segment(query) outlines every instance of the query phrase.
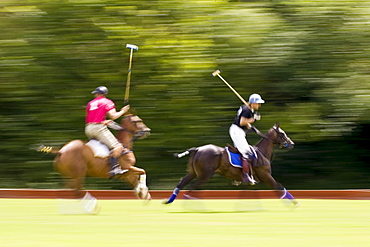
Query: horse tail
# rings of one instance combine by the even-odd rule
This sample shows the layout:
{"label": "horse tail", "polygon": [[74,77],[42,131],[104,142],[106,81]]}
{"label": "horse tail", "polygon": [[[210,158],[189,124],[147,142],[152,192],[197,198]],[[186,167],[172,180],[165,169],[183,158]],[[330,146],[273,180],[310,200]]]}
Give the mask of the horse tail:
{"label": "horse tail", "polygon": [[175,152],[174,157],[179,158],[181,158],[192,153],[197,151],[197,148],[193,148],[195,147],[191,148],[181,153],[176,153]]}
{"label": "horse tail", "polygon": [[59,152],[59,149],[55,148],[51,146],[48,146],[42,145],[38,147],[36,151],[46,153],[51,153],[55,154]]}

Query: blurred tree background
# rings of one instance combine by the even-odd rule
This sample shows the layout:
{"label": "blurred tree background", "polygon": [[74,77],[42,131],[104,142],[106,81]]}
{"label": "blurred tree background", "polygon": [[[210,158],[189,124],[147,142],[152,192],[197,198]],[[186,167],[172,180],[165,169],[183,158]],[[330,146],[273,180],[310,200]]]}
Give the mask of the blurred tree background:
{"label": "blurred tree background", "polygon": [[[228,129],[241,102],[220,79],[210,76],[214,70],[221,68],[223,77],[246,99],[252,93],[260,93],[266,102],[260,110],[263,119],[254,125],[265,133],[277,120],[297,145],[291,151],[277,150],[273,165],[273,176],[290,189],[335,189],[368,188],[370,171],[369,163],[370,149],[368,143],[370,136],[370,86],[368,79],[370,72],[370,2],[359,0],[316,0],[312,1],[300,0],[187,0],[138,1],[96,0],[2,0],[0,4],[0,28],[2,32],[0,39],[0,129],[0,188],[61,188],[61,179],[52,166],[53,156],[34,152],[40,144],[60,146],[73,139],[86,139],[84,132],[85,104],[94,97],[90,93],[96,86],[105,85],[110,89],[109,98],[114,100],[118,108],[122,107],[127,74],[129,50],[124,47],[129,43],[139,46],[139,50],[134,52],[130,97],[130,106],[152,130],[152,135],[135,143],[136,164],[148,172],[148,184],[151,189],[172,189],[185,173],[186,159],[176,159],[171,155],[191,147],[211,143],[222,146],[229,142]],[[128,189],[128,186],[117,181],[89,178],[86,185],[87,189]],[[211,189],[235,189],[228,180],[216,175],[204,188]],[[255,143],[261,138],[250,133],[250,142]],[[263,184],[255,188],[268,189]]]}

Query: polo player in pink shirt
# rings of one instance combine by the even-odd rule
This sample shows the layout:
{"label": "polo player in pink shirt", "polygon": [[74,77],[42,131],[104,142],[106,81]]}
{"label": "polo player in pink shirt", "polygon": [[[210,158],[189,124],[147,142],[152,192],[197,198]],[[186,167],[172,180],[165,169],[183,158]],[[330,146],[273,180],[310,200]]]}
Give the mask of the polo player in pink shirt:
{"label": "polo player in pink shirt", "polygon": [[[114,177],[116,175],[123,174],[127,170],[122,170],[120,166],[118,161],[123,151],[123,146],[110,131],[107,126],[110,122],[120,117],[124,114],[130,109],[129,105],[122,107],[120,111],[116,111],[114,102],[104,96],[108,93],[108,89],[104,86],[98,86],[92,93],[96,97],[87,104],[86,111],[86,122],[85,133],[89,139],[95,139],[106,145],[111,151],[109,159],[111,166],[111,170],[109,173],[110,177]],[[111,118],[107,121],[106,117]]]}

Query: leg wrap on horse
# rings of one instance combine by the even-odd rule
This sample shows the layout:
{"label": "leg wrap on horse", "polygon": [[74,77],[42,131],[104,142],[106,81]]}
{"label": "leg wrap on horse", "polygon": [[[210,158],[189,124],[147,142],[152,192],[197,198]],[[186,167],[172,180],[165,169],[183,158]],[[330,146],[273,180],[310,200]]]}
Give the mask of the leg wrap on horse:
{"label": "leg wrap on horse", "polygon": [[285,199],[294,200],[294,198],[284,187],[283,194],[281,197],[281,199]]}
{"label": "leg wrap on horse", "polygon": [[166,203],[169,204],[167,203],[172,203],[176,198],[180,190],[178,187],[176,187],[173,192],[173,193],[169,199],[168,199]]}
{"label": "leg wrap on horse", "polygon": [[140,174],[139,183],[139,184],[146,187],[146,174],[142,174],[141,176]]}
{"label": "leg wrap on horse", "polygon": [[143,174],[139,176],[139,180],[137,184],[137,185],[134,190],[138,197],[142,199],[150,200],[151,198],[148,188],[146,184],[146,174]]}

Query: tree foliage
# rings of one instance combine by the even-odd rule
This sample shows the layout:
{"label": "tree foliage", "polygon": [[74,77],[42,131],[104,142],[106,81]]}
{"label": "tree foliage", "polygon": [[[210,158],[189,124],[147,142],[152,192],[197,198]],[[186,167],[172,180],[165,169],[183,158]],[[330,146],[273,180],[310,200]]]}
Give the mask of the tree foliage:
{"label": "tree foliage", "polygon": [[[130,97],[130,105],[152,130],[152,135],[147,139],[136,143],[137,166],[147,169],[151,188],[170,189],[185,172],[185,160],[172,159],[172,153],[208,143],[223,145],[231,142],[228,136],[228,128],[241,102],[219,79],[210,76],[214,70],[221,69],[223,77],[246,99],[250,93],[260,93],[267,101],[260,110],[262,120],[254,125],[266,132],[277,120],[296,143],[296,148],[289,152],[278,151],[274,163],[274,177],[291,188],[364,188],[368,182],[364,174],[369,174],[368,156],[370,88],[368,83],[369,71],[370,3],[363,1],[279,1],[228,1],[224,0],[184,1],[176,0],[154,1],[80,0],[3,0],[0,6],[0,26],[2,33],[0,40],[1,120],[0,187],[34,187],[41,188],[58,187],[60,180],[51,165],[51,157],[40,155],[33,150],[40,144],[60,146],[72,139],[84,139],[84,119],[85,105],[92,97],[90,93],[96,86],[105,85],[110,89],[109,97],[113,99],[118,107],[122,105],[128,65],[129,50],[124,47],[127,43],[139,46],[139,50],[134,52]],[[91,179],[88,188],[122,188],[121,184]],[[229,182],[216,176],[207,188],[231,188]],[[256,142],[258,137],[250,135],[250,143]]]}

